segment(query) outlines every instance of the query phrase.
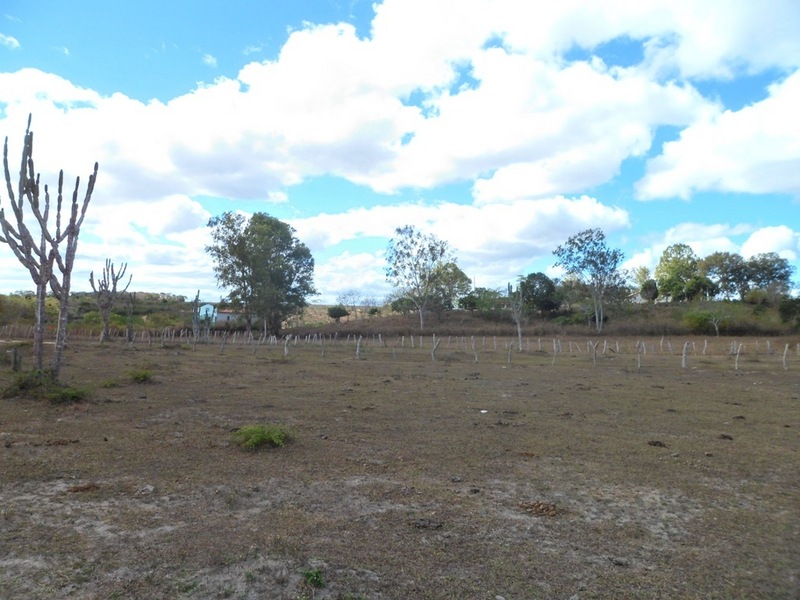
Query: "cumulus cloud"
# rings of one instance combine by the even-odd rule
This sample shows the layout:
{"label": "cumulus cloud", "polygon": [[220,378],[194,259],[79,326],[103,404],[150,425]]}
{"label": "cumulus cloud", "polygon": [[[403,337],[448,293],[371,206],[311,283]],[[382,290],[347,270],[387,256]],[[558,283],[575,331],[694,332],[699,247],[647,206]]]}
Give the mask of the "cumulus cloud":
{"label": "cumulus cloud", "polygon": [[452,203],[424,204],[408,204],[357,209],[338,214],[326,214],[290,221],[298,236],[315,254],[336,247],[347,240],[377,238],[385,239],[394,237],[396,227],[410,224],[423,233],[432,233],[449,244],[456,254],[461,268],[484,285],[499,286],[516,278],[529,263],[538,259],[549,258],[554,247],[579,231],[598,226],[608,233],[623,231],[630,226],[628,213],[621,209],[604,205],[594,198],[583,196],[578,198],[559,197],[488,205],[465,205]]}
{"label": "cumulus cloud", "polygon": [[800,170],[796,167],[800,161],[800,122],[796,117],[797,107],[800,103],[800,71],[796,71],[781,82],[770,86],[768,98],[737,111],[719,110],[707,115],[682,131],[678,140],[666,144],[661,155],[649,161],[645,177],[638,184],[639,198],[646,199],[673,197],[689,198],[694,192],[707,190],[728,192],[800,194]]}
{"label": "cumulus cloud", "polygon": [[334,256],[315,268],[315,284],[317,288],[324,296],[320,299],[325,303],[333,303],[338,295],[350,289],[367,290],[373,295],[380,298],[384,297],[391,291],[385,280],[384,270],[386,263],[381,253],[356,252],[345,251]]}
{"label": "cumulus cloud", "polygon": [[[748,0],[655,0],[645,3],[611,0],[600,3],[570,0],[532,7],[529,0],[473,0],[460,3],[457,19],[448,4],[418,0],[387,0],[376,5],[369,35],[360,37],[350,24],[306,25],[290,33],[276,58],[243,65],[236,77],[219,77],[167,102],[143,102],[118,94],[106,96],[35,68],[0,74],[0,127],[9,136],[11,156],[20,145],[28,114],[33,112],[37,167],[51,184],[62,167],[70,182],[88,175],[95,160],[101,162],[98,187],[87,225],[86,247],[92,260],[131,256],[131,248],[150,247],[163,275],[186,264],[185,282],[209,264],[202,251],[208,214],[197,198],[206,197],[286,203],[294,185],[319,175],[339,177],[386,195],[417,188],[423,194],[451,182],[467,182],[473,196],[453,202],[368,207],[292,221],[300,237],[313,249],[340,251],[339,258],[318,267],[321,278],[335,286],[335,269],[356,264],[366,281],[378,282],[381,256],[336,248],[349,240],[391,238],[395,226],[411,223],[448,240],[458,252],[464,269],[480,281],[513,279],[531,258],[548,256],[554,246],[579,230],[595,226],[616,233],[630,227],[629,213],[583,194],[614,179],[627,159],[648,157],[657,128],[667,125],[683,131],[650,161],[637,189],[640,198],[688,197],[700,190],[799,194],[800,122],[793,117],[800,102],[800,9],[793,0],[773,0],[769,10]],[[697,92],[697,80],[782,69],[786,78],[771,87],[767,99],[733,112]],[[703,252],[739,247],[742,234],[720,225],[718,230],[668,232],[648,250],[648,261],[677,234]],[[622,40],[641,48],[641,58],[620,66],[603,52],[606,45]],[[753,232],[748,247],[767,247],[766,238]],[[788,236],[781,251],[798,250]],[[201,59],[212,68],[217,60],[208,53]],[[13,48],[13,38],[2,36],[0,44]]]}
{"label": "cumulus cloud", "polygon": [[786,225],[760,228],[752,233],[742,246],[742,256],[748,257],[760,254],[773,252],[790,261],[797,261],[800,254],[800,232],[793,230]]}

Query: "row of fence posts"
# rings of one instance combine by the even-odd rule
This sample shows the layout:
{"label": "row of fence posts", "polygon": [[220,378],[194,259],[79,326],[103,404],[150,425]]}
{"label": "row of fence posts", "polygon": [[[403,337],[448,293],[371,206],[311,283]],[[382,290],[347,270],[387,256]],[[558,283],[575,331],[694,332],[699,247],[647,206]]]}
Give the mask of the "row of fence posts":
{"label": "row of fence posts", "polygon": [[[214,331],[198,337],[188,328],[177,329],[167,327],[159,331],[147,330],[132,333],[127,340],[132,347],[138,338],[152,346],[155,337],[162,346],[176,343],[191,345],[194,349],[197,343],[214,344],[220,339],[223,354],[228,343],[252,345],[255,353],[255,346],[283,344],[285,356],[289,354],[289,344],[297,345],[303,338],[306,344],[320,345],[324,358],[325,344],[350,343],[355,344],[356,358],[361,359],[362,349],[370,340],[361,335],[349,334],[341,341],[338,333],[330,334],[314,333],[301,336],[291,334],[280,337],[265,333],[254,336],[253,332],[227,331]],[[33,337],[33,326],[6,325],[0,328],[0,338],[13,339]],[[425,336],[412,334],[407,337],[400,334],[392,347],[393,358],[398,348],[405,349],[407,341],[412,350],[425,348]],[[478,347],[475,336],[455,336],[456,348],[470,350],[478,363]],[[745,343],[735,340],[730,344],[729,355],[734,357],[734,369],[738,370],[740,357],[745,348]],[[697,343],[688,341],[683,344],[681,355],[681,367],[687,369],[689,350],[697,354]],[[641,368],[642,357],[648,353],[648,344],[638,339],[633,348],[637,357],[637,368]],[[552,338],[552,365],[556,362],[557,355],[564,353],[562,338]],[[621,354],[619,340],[612,345],[604,339],[601,354]],[[658,353],[674,354],[672,342],[662,336],[658,346]],[[436,352],[445,338],[431,334],[431,360],[436,361]],[[599,341],[586,341],[587,352],[592,354],[592,362],[596,365]],[[14,349],[10,351],[12,368],[18,371],[21,367],[21,353]],[[516,345],[523,346],[517,338],[505,342],[509,364]],[[387,347],[386,338],[381,334],[373,334],[371,341],[373,347]],[[782,355],[783,368],[787,369],[791,346],[786,342]],[[568,353],[582,352],[580,343],[567,340]],[[497,336],[493,336],[488,346],[491,351],[498,351]],[[766,339],[766,354],[775,355],[772,342]],[[542,337],[536,339],[536,352],[543,352]],[[755,355],[760,353],[760,342],[756,339],[753,343]],[[481,351],[487,351],[487,336],[482,336]],[[701,355],[706,356],[708,349],[708,340],[704,340]],[[525,349],[529,354],[532,350],[530,338],[526,338]],[[447,336],[445,347],[451,348],[454,336]],[[650,353],[656,353],[656,342],[650,342]],[[796,354],[800,358],[800,342],[796,346]],[[89,337],[94,337],[94,332],[90,330]],[[117,336],[116,332],[112,332],[112,338]]]}

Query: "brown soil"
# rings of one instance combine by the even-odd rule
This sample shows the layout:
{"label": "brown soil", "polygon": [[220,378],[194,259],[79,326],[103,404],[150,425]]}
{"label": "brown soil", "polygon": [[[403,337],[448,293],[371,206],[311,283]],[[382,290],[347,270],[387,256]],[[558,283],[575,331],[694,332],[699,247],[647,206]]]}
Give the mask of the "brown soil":
{"label": "brown soil", "polygon": [[[800,566],[800,359],[792,352],[784,369],[782,351],[772,354],[750,342],[736,369],[727,340],[713,340],[704,356],[700,339],[681,368],[683,340],[672,340],[673,354],[658,340],[648,340],[647,354],[636,355],[635,340],[600,342],[594,359],[586,340],[564,341],[554,361],[552,340],[510,353],[505,341],[443,338],[433,361],[430,336],[422,347],[362,340],[358,361],[352,341],[284,346],[173,346],[72,341],[62,380],[94,389],[89,402],[57,405],[19,397],[0,401],[0,598],[283,598],[380,599],[799,598]],[[246,452],[231,442],[233,429],[258,422],[289,426],[295,438],[283,448]],[[153,372],[150,383],[133,383],[132,373]],[[0,387],[13,380],[9,366],[2,366]]]}

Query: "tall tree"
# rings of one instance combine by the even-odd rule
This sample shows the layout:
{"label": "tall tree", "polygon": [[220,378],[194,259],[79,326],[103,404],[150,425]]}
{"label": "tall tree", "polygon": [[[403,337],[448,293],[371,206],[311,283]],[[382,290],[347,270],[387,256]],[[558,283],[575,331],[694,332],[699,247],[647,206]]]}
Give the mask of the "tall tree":
{"label": "tall tree", "polygon": [[418,232],[411,224],[395,229],[396,237],[390,240],[386,256],[388,265],[386,271],[387,279],[396,289],[400,297],[406,298],[414,305],[419,315],[420,331],[424,330],[425,314],[429,307],[437,288],[440,269],[445,263],[452,262],[451,253],[448,244],[432,235],[426,235]]}
{"label": "tall tree", "polygon": [[559,304],[556,286],[552,279],[543,273],[539,272],[530,274],[520,280],[519,285],[525,300],[525,305],[529,311],[538,311],[543,315],[558,309]]}
{"label": "tall tree", "polygon": [[[24,141],[16,196],[13,189],[8,159],[8,137],[5,138],[3,158],[4,174],[12,215],[11,220],[6,217],[4,208],[0,205],[0,241],[7,244],[20,262],[29,272],[36,287],[36,314],[34,336],[34,368],[41,373],[43,366],[43,350],[46,314],[45,303],[48,286],[59,303],[58,324],[51,373],[52,378],[58,380],[66,339],[71,278],[80,230],[94,189],[98,170],[97,162],[89,179],[83,201],[79,203],[80,177],[76,178],[68,215],[62,219],[62,209],[64,201],[64,180],[63,169],[59,174],[54,221],[55,230],[51,230],[51,200],[48,186],[44,185],[44,196],[42,200],[39,174],[35,172],[33,157],[33,133],[30,129],[31,119],[29,115]],[[25,222],[26,209],[33,218]]]}
{"label": "tall tree", "polygon": [[639,294],[643,300],[652,303],[655,301],[659,294],[658,286],[656,280],[652,279],[646,279],[641,285],[639,290]]}
{"label": "tall tree", "polygon": [[459,306],[463,309],[468,310],[471,312],[477,310],[486,316],[496,314],[500,314],[503,304],[503,295],[500,291],[481,287],[473,289],[465,295],[459,298]]}
{"label": "tall tree", "polygon": [[205,248],[215,263],[214,269],[219,284],[230,291],[228,298],[232,306],[241,312],[249,332],[255,319],[264,322],[266,333],[277,334],[288,317],[299,313],[307,304],[307,297],[316,293],[313,283],[314,260],[308,248],[294,236],[295,230],[287,224],[264,213],[255,213],[249,220],[239,213],[227,212],[209,221],[213,243]]}
{"label": "tall tree", "polygon": [[778,295],[786,295],[789,289],[794,268],[787,259],[782,258],[775,251],[756,255],[747,260],[750,284],[755,289],[773,290]]}
{"label": "tall tree", "polygon": [[715,252],[698,261],[698,269],[701,275],[706,277],[716,284],[720,293],[724,298],[730,299],[737,294],[741,300],[749,289],[749,269],[747,263],[739,254],[727,252]]}
{"label": "tall tree", "polygon": [[103,329],[100,338],[101,342],[109,338],[109,329],[110,315],[114,305],[120,296],[126,292],[132,280],[132,274],[129,278],[127,283],[123,289],[117,290],[118,282],[124,278],[127,267],[127,263],[123,263],[117,273],[110,259],[107,259],[100,278],[95,283],[94,272],[92,271],[89,279],[101,317],[103,324]]}
{"label": "tall tree", "polygon": [[472,286],[470,278],[453,262],[449,262],[443,264],[436,268],[434,275],[434,279],[436,283],[433,296],[432,303],[436,310],[448,311],[454,309],[459,298],[468,294]]}
{"label": "tall tree", "polygon": [[558,259],[556,265],[564,268],[568,275],[576,276],[589,287],[594,305],[594,315],[596,331],[601,332],[604,320],[604,303],[607,292],[624,284],[619,268],[624,255],[621,250],[609,248],[603,231],[599,228],[585,230],[570,237],[564,245],[559,245],[553,253]]}
{"label": "tall tree", "polygon": [[522,324],[525,317],[525,301],[524,292],[522,287],[519,282],[515,290],[511,283],[508,284],[508,302],[512,317],[517,329],[518,339],[518,348],[520,352],[523,350],[522,335]]}
{"label": "tall tree", "polygon": [[667,247],[664,251],[655,270],[655,277],[658,288],[662,296],[667,296],[674,301],[684,300],[686,296],[686,285],[691,279],[699,274],[698,267],[698,258],[690,246],[683,244],[675,244]]}

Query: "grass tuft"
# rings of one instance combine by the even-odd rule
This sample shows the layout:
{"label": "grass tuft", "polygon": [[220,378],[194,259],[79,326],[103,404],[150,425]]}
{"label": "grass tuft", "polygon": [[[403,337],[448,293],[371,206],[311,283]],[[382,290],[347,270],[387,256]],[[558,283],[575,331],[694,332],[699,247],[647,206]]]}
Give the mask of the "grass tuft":
{"label": "grass tuft", "polygon": [[233,432],[232,437],[234,443],[244,449],[253,450],[263,447],[282,447],[291,439],[291,435],[287,428],[279,425],[267,424],[251,425],[244,426]]}
{"label": "grass tuft", "polygon": [[153,376],[154,374],[152,370],[146,369],[137,369],[130,372],[130,377],[133,382],[138,383],[146,383],[152,381]]}

